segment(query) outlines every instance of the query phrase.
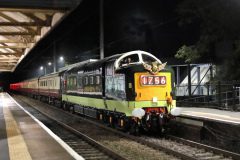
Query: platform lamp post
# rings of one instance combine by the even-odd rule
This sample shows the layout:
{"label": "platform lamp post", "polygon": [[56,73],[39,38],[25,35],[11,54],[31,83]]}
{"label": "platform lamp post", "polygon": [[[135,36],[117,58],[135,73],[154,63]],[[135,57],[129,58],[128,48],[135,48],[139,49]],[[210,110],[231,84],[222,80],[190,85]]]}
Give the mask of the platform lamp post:
{"label": "platform lamp post", "polygon": [[57,67],[56,56],[56,41],[53,41],[53,72],[56,72],[57,71]]}
{"label": "platform lamp post", "polygon": [[44,76],[46,73],[46,67],[42,66],[41,65],[40,69],[41,73],[42,71]]}
{"label": "platform lamp post", "polygon": [[[51,70],[52,62],[48,62],[47,65],[46,69],[47,68],[49,69],[49,73],[51,73],[52,69]],[[46,71],[47,71],[48,70],[46,70]],[[46,74],[47,74],[47,73],[46,72]]]}
{"label": "platform lamp post", "polygon": [[63,56],[60,56],[58,60],[57,71],[59,71],[59,69],[65,66],[65,60]]}
{"label": "platform lamp post", "polygon": [[99,43],[100,47],[100,59],[103,59],[104,57],[104,3],[103,1],[105,0],[100,0],[100,18],[99,16],[100,22],[100,36],[99,34],[100,38],[100,45]]}

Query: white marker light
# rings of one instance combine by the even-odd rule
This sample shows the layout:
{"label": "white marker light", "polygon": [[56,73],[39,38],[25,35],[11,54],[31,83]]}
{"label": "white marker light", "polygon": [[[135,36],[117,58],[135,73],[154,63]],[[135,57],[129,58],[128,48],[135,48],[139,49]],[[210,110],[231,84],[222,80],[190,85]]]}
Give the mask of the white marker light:
{"label": "white marker light", "polygon": [[171,110],[171,114],[174,116],[179,116],[181,114],[182,110],[181,108],[177,107],[176,107]]}
{"label": "white marker light", "polygon": [[135,117],[139,118],[140,119],[145,115],[145,111],[141,108],[136,108],[132,111],[132,115]]}
{"label": "white marker light", "polygon": [[157,97],[153,97],[152,100],[152,101],[156,103],[157,101],[158,103],[158,98]]}

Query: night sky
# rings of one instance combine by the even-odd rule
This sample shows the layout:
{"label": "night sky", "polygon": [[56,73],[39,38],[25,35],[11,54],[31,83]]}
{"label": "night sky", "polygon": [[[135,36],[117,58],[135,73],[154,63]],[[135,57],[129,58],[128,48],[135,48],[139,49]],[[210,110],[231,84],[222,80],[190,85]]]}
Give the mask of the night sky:
{"label": "night sky", "polygon": [[[169,1],[162,1],[156,0],[152,1],[142,0],[124,0],[120,1],[106,0],[104,2],[104,34],[105,56],[108,56],[133,50],[144,50],[152,53],[161,59],[167,59],[175,54],[177,49],[182,45],[186,43],[192,43],[196,37],[196,32],[193,28],[190,35],[188,30],[179,28],[178,23],[178,17],[176,12],[176,8],[179,2],[175,0]],[[81,3],[79,7],[68,16],[46,39],[42,40],[38,46],[34,48],[27,58],[22,63],[17,69],[16,73],[24,71],[28,71],[43,65],[42,62],[52,61],[53,52],[55,51],[57,57],[63,55],[68,63],[72,63],[92,58],[99,58],[99,3],[96,1],[86,1],[86,0]],[[39,61],[39,57],[41,57],[42,61]]]}
{"label": "night sky", "polygon": [[[199,23],[197,21],[186,26],[180,26],[179,23],[181,17],[177,12],[177,7],[184,1],[182,0],[126,0],[117,1],[113,0],[104,0],[104,45],[105,56],[121,53],[134,50],[142,50],[150,52],[162,60],[174,64],[173,60],[177,50],[183,45],[191,45],[197,42],[199,38],[200,31]],[[92,58],[99,58],[99,1],[93,0],[83,0],[81,4],[74,10],[57,26],[43,39],[32,50],[17,68],[14,74],[15,81],[19,81],[28,78],[39,76],[39,66],[46,65],[49,61],[53,61],[53,55],[55,52],[56,58],[64,56],[68,64],[77,62]],[[50,72],[52,68],[47,71]]]}

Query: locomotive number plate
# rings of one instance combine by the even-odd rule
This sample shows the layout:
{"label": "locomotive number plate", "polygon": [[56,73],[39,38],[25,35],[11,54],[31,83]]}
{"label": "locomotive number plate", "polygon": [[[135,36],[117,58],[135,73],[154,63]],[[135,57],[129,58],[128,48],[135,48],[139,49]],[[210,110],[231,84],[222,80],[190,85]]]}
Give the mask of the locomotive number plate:
{"label": "locomotive number plate", "polygon": [[166,83],[166,77],[164,76],[149,76],[141,75],[140,78],[140,84],[143,86],[158,85],[165,85]]}

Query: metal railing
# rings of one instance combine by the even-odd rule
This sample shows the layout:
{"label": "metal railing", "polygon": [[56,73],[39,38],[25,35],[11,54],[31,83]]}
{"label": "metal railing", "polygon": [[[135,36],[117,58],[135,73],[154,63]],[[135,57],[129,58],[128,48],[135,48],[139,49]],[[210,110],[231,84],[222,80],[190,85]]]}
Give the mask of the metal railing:
{"label": "metal railing", "polygon": [[[176,93],[178,101],[177,100],[178,106],[191,106],[198,107],[198,106],[214,108],[224,109],[233,110],[240,110],[240,84],[231,83],[229,84],[221,84],[221,82],[216,82],[218,83],[210,83],[203,85],[198,85],[201,89],[200,94],[194,94],[190,96],[189,96],[187,90],[183,96],[178,96],[178,92],[177,94],[179,88],[177,88]],[[178,86],[184,88],[188,86]],[[193,85],[193,87],[197,87],[195,86]]]}

